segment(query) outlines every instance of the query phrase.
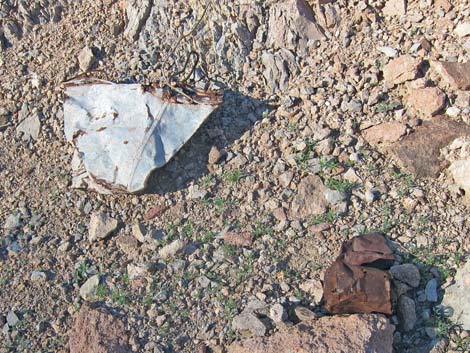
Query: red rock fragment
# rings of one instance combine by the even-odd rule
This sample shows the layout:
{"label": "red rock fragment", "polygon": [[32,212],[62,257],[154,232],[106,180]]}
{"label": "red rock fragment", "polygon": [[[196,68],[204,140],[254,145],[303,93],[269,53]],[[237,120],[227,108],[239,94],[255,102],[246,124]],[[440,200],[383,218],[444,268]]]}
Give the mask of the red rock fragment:
{"label": "red rock fragment", "polygon": [[231,244],[238,246],[245,247],[251,247],[253,243],[253,237],[251,233],[247,232],[227,232],[224,236],[224,241]]}
{"label": "red rock fragment", "polygon": [[439,88],[435,87],[428,87],[424,88],[411,90],[406,101],[406,106],[415,112],[426,117],[431,117],[437,114],[444,108],[446,100],[446,96]]}
{"label": "red rock fragment", "polygon": [[442,78],[451,88],[458,90],[470,90],[470,61],[463,63],[453,62],[449,62],[431,61],[431,66]]}
{"label": "red rock fragment", "polygon": [[403,55],[391,61],[384,67],[383,72],[384,78],[386,83],[391,84],[399,84],[411,80],[415,79],[418,73],[422,60],[418,58],[415,58],[409,55]]}
{"label": "red rock fragment", "polygon": [[147,211],[144,216],[144,219],[148,221],[160,216],[166,211],[167,207],[164,205],[156,205],[158,206],[154,206],[147,210]]}
{"label": "red rock fragment", "polygon": [[353,239],[344,243],[340,254],[336,260],[325,272],[324,289],[325,307],[334,314],[355,313],[367,313],[378,312],[386,314],[392,314],[391,295],[391,286],[389,274],[382,270],[390,267],[393,263],[394,259],[392,251],[388,246],[384,237],[378,233],[371,233]]}
{"label": "red rock fragment", "polygon": [[369,144],[373,146],[384,143],[392,143],[399,140],[406,132],[406,125],[396,121],[390,121],[392,122],[387,122],[371,127],[367,129],[362,132],[364,138]]}

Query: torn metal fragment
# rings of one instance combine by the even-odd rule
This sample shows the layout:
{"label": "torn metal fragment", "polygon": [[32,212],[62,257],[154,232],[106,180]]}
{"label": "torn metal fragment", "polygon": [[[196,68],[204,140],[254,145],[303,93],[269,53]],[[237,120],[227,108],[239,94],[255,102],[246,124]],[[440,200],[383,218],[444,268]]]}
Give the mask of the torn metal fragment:
{"label": "torn metal fragment", "polygon": [[138,192],[145,188],[147,179],[152,171],[165,165],[191,137],[214,110],[222,103],[223,91],[204,91],[183,85],[167,88],[137,84],[120,84],[94,79],[78,79],[65,84],[64,125],[66,139],[74,145],[76,149],[73,161],[73,179],[72,183],[74,187],[93,189],[101,193]]}

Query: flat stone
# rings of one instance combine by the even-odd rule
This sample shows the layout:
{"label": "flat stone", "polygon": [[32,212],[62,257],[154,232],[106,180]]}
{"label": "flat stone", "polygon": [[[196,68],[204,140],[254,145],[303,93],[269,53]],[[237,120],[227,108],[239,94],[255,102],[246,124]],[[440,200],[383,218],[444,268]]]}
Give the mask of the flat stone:
{"label": "flat stone", "polygon": [[324,192],[324,196],[327,202],[331,205],[335,205],[345,200],[346,198],[346,194],[337,190],[326,189]]}
{"label": "flat stone", "polygon": [[287,317],[287,312],[285,308],[280,304],[275,304],[271,306],[270,310],[270,314],[269,316],[274,323],[280,323],[286,321]]}
{"label": "flat stone", "polygon": [[6,229],[17,229],[17,228],[21,227],[21,214],[18,212],[17,212],[9,215],[5,221],[3,228]]}
{"label": "flat stone", "polygon": [[304,50],[315,41],[321,40],[325,38],[323,34],[322,30],[315,20],[315,16],[313,11],[306,1],[302,0],[287,0],[276,4],[276,6],[271,6],[269,14],[268,31],[266,43],[270,47],[277,49],[283,48],[295,51],[298,49]]}
{"label": "flat stone", "polygon": [[395,49],[391,47],[387,46],[380,46],[382,47],[378,47],[378,50],[384,54],[389,57],[394,58],[398,55],[398,51]]}
{"label": "flat stone", "polygon": [[438,291],[437,293],[438,285],[437,280],[433,278],[434,279],[429,280],[425,288],[426,300],[429,302],[437,302],[438,300]]}
{"label": "flat stone", "polygon": [[458,137],[470,134],[470,127],[462,122],[449,120],[446,116],[436,116],[428,121],[424,121],[422,125],[417,127],[415,132],[386,148],[386,152],[390,153],[399,165],[419,177],[436,177],[444,166],[443,160],[441,158],[440,150]]}
{"label": "flat stone", "polygon": [[461,324],[464,330],[470,330],[470,297],[468,294],[470,291],[470,261],[467,261],[464,266],[458,269],[454,278],[453,284],[445,289],[444,297],[442,303],[444,306],[452,308],[453,313],[450,318],[454,323]]}
{"label": "flat stone", "polygon": [[110,217],[107,213],[101,212],[96,212],[91,215],[91,217],[89,225],[88,238],[90,242],[98,241],[104,239],[117,229],[118,225],[118,221]]}
{"label": "flat stone", "polygon": [[36,282],[43,282],[47,280],[47,274],[41,271],[33,271],[31,274],[30,279],[31,281]]}
{"label": "flat stone", "polygon": [[416,313],[415,304],[414,300],[404,295],[402,295],[398,300],[397,310],[397,314],[399,319],[402,330],[406,332],[411,331],[414,327],[416,323],[417,319]]}
{"label": "flat stone", "polygon": [[245,247],[251,247],[253,244],[253,235],[249,232],[226,232],[224,236],[224,242],[238,246]]}
{"label": "flat stone", "polygon": [[383,72],[385,82],[389,84],[398,84],[403,83],[407,81],[415,79],[418,73],[422,60],[418,58],[415,58],[409,55],[404,55],[392,60],[384,67]]}
{"label": "flat stone", "polygon": [[178,239],[160,249],[158,253],[161,258],[163,259],[167,259],[172,257],[179,253],[182,253],[187,243],[180,239]]}
{"label": "flat stone", "polygon": [[300,284],[300,289],[309,294],[314,303],[318,304],[320,303],[323,296],[323,286],[320,280],[310,279],[305,281]]}
{"label": "flat stone", "polygon": [[9,327],[13,327],[17,325],[20,321],[20,320],[16,314],[14,310],[10,310],[7,315],[7,316],[6,320]]}
{"label": "flat stone", "polygon": [[317,320],[304,321],[290,328],[275,333],[269,337],[263,337],[247,339],[231,344],[228,348],[228,353],[289,353],[293,352],[304,353],[310,352],[321,353],[339,352],[346,353],[368,352],[383,353],[392,353],[392,345],[394,328],[384,316],[376,314],[370,315],[360,315],[322,317]]}
{"label": "flat stone", "polygon": [[86,280],[84,284],[80,287],[80,295],[83,299],[87,301],[91,301],[95,299],[96,297],[96,290],[100,282],[100,277],[98,274],[92,276]]}
{"label": "flat stone", "polygon": [[454,31],[456,35],[460,37],[464,37],[470,35],[470,22],[460,22],[456,27]]}
{"label": "flat stone", "polygon": [[40,117],[38,113],[35,113],[30,115],[23,120],[17,127],[17,131],[21,132],[23,134],[21,138],[25,141],[36,140],[38,139],[41,127]]}
{"label": "flat stone", "polygon": [[406,134],[406,125],[396,121],[392,121],[379,124],[362,131],[362,134],[364,138],[370,145],[375,146],[382,144],[389,144],[398,141],[402,136]]}
{"label": "flat stone", "polygon": [[407,8],[407,4],[406,0],[388,0],[385,5],[382,11],[385,16],[401,16],[406,14]]}
{"label": "flat stone", "polygon": [[431,68],[437,72],[440,75],[444,82],[448,84],[452,88],[458,90],[470,90],[470,61],[465,62],[463,63],[453,62],[431,61]]}
{"label": "flat stone", "polygon": [[78,313],[75,317],[73,325],[68,334],[69,340],[69,344],[70,353],[131,353],[132,350],[128,343],[129,341],[129,335],[123,322],[114,316],[104,308],[91,309],[87,305],[83,305]]}
{"label": "flat stone", "polygon": [[296,306],[294,309],[294,313],[298,320],[301,321],[308,321],[319,318],[318,317],[318,314],[317,314],[311,310],[303,306]]}
{"label": "flat stone", "polygon": [[409,93],[406,100],[406,106],[410,109],[416,113],[425,117],[429,117],[433,116],[437,114],[444,108],[446,100],[446,96],[439,88],[435,87],[425,87],[427,88],[416,89],[412,89]]}
{"label": "flat stone", "polygon": [[396,265],[391,267],[389,271],[394,279],[407,284],[414,288],[416,288],[419,286],[421,277],[419,270],[415,265],[411,264],[402,264],[400,265]]}
{"label": "flat stone", "polygon": [[267,332],[267,327],[255,314],[251,313],[243,313],[238,315],[233,318],[232,325],[232,329],[238,332],[246,334],[248,333],[254,336],[260,337],[264,336]]}
{"label": "flat stone", "polygon": [[326,212],[328,203],[324,195],[326,189],[320,177],[314,175],[310,175],[303,178],[299,184],[296,196],[294,198],[291,204],[290,217],[295,220],[304,219],[314,215],[319,215]]}

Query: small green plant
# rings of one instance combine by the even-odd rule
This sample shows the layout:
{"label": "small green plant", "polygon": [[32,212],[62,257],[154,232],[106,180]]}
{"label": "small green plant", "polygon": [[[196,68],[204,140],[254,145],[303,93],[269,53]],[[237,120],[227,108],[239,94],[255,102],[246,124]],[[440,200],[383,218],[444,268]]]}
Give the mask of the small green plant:
{"label": "small green plant", "polygon": [[126,305],[128,302],[128,298],[126,294],[126,293],[121,290],[118,289],[118,290],[113,291],[111,297],[112,301],[117,305],[122,306]]}
{"label": "small green plant", "polygon": [[327,171],[331,170],[335,168],[339,165],[338,161],[336,159],[332,158],[321,157],[320,160],[320,164],[321,172]]}
{"label": "small green plant", "polygon": [[225,244],[221,247],[223,247],[223,251],[226,257],[232,257],[236,255],[237,253],[237,249],[235,245],[227,243],[223,243]]}
{"label": "small green plant", "polygon": [[379,102],[376,106],[376,111],[379,113],[387,113],[396,109],[400,107],[402,105],[398,102],[394,101],[385,101],[383,102]]}
{"label": "small green plant", "polygon": [[297,164],[300,169],[305,169],[307,168],[309,164],[309,160],[311,160],[314,156],[314,149],[317,143],[317,141],[309,140],[311,139],[306,139],[305,141],[306,147],[303,151],[298,153],[295,158],[295,160]]}
{"label": "small green plant", "polygon": [[203,243],[210,243],[215,239],[216,235],[214,232],[210,231],[206,231],[200,238],[200,241]]}
{"label": "small green plant", "polygon": [[75,270],[74,273],[73,279],[74,283],[80,284],[81,283],[88,278],[88,271],[89,267],[87,261],[85,260],[86,261],[82,261]]}
{"label": "small green plant", "polygon": [[209,174],[204,176],[200,179],[200,186],[201,186],[206,189],[214,185],[215,183],[215,181],[213,175]]}
{"label": "small green plant", "polygon": [[219,197],[214,199],[214,203],[216,216],[221,216],[223,213],[225,209],[226,204],[226,200],[223,198]]}
{"label": "small green plant", "polygon": [[194,231],[194,226],[192,221],[190,219],[183,227],[183,232],[186,237],[191,237],[193,235]]}
{"label": "small green plant", "polygon": [[128,286],[130,282],[130,279],[128,273],[123,273],[122,276],[122,283],[126,286]]}
{"label": "small green plant", "polygon": [[255,229],[253,233],[254,237],[257,238],[261,237],[264,235],[273,235],[274,231],[274,229],[273,228],[268,226],[262,222],[257,221],[256,224]]}
{"label": "small green plant", "polygon": [[349,192],[354,188],[355,184],[348,181],[332,178],[331,178],[326,181],[326,185],[329,189],[336,190],[342,192]]}
{"label": "small green plant", "polygon": [[327,223],[332,223],[337,219],[337,215],[335,214],[333,210],[330,210],[326,213],[321,215],[317,215],[312,218],[309,222],[309,225],[315,225]]}
{"label": "small green plant", "polygon": [[225,172],[223,176],[224,176],[225,180],[230,184],[235,184],[239,183],[242,177],[244,177],[244,174],[239,170],[235,170],[233,171],[229,171]]}
{"label": "small green plant", "polygon": [[96,296],[101,300],[103,300],[108,296],[109,292],[108,288],[107,288],[106,284],[102,283],[101,284],[100,283],[96,289]]}

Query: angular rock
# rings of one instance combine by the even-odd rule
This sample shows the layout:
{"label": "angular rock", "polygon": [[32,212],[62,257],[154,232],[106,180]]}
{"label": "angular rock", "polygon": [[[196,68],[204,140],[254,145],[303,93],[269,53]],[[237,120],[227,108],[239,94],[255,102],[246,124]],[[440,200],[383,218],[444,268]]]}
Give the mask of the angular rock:
{"label": "angular rock", "polygon": [[10,310],[7,315],[6,320],[9,327],[13,327],[17,325],[20,321],[20,320],[16,314],[14,310]]}
{"label": "angular rock", "polygon": [[129,279],[133,280],[138,278],[141,277],[145,278],[146,277],[151,277],[157,268],[156,263],[147,262],[146,263],[142,263],[134,264],[131,263],[127,265],[127,271],[129,278]]}
{"label": "angular rock", "polygon": [[396,265],[391,267],[389,271],[394,279],[407,284],[414,288],[416,288],[419,286],[421,277],[419,270],[415,265],[411,264],[402,264],[400,265]]}
{"label": "angular rock", "polygon": [[391,301],[391,286],[389,276],[383,269],[390,267],[394,259],[392,251],[388,246],[384,237],[378,233],[371,233],[362,236],[356,237],[349,241],[344,242],[340,254],[333,264],[325,271],[324,280],[324,296],[326,309],[335,314],[352,313],[364,313],[379,312],[391,315],[392,310]]}
{"label": "angular rock", "polygon": [[429,302],[437,302],[438,300],[438,291],[437,293],[438,285],[437,281],[434,277],[433,279],[429,280],[425,288],[426,300]]}
{"label": "angular rock", "polygon": [[128,38],[132,40],[136,40],[139,36],[141,30],[146,21],[149,17],[152,5],[152,0],[126,0],[125,3],[127,22],[124,32],[124,35]]}
{"label": "angular rock", "polygon": [[406,100],[406,106],[410,109],[416,113],[425,117],[431,117],[437,114],[444,108],[446,100],[446,96],[439,88],[435,87],[425,87],[427,88],[416,89],[412,89],[409,93]]}
{"label": "angular rock", "polygon": [[79,54],[78,59],[80,70],[83,72],[85,72],[92,68],[93,65],[95,61],[95,57],[93,52],[91,48],[87,46],[82,49]]}
{"label": "angular rock", "polygon": [[406,14],[407,6],[407,1],[405,0],[388,0],[385,5],[382,11],[385,16],[399,16],[404,15]]}
{"label": "angular rock", "polygon": [[221,91],[206,91],[180,84],[175,90],[162,89],[154,85],[148,86],[137,84],[115,84],[111,82],[88,78],[71,81],[65,85],[64,122],[64,130],[67,140],[75,146],[75,153],[72,162],[73,173],[72,186],[79,188],[89,188],[104,194],[134,192],[144,189],[148,178],[152,171],[165,165],[189,139],[222,101],[223,97]]}
{"label": "angular rock", "polygon": [[158,255],[163,259],[167,259],[174,256],[179,253],[183,252],[184,249],[186,245],[186,242],[180,239],[178,239],[160,249]]}
{"label": "angular rock", "polygon": [[101,212],[96,212],[91,215],[88,232],[88,238],[90,242],[98,241],[104,239],[117,229],[118,225],[118,221],[110,217],[107,213]]}
{"label": "angular rock", "polygon": [[311,298],[315,304],[319,304],[320,303],[323,296],[323,286],[320,280],[311,279],[309,280],[304,281],[306,282],[301,283],[299,287],[305,292],[311,296]]}
{"label": "angular rock", "polygon": [[129,337],[123,322],[103,308],[92,309],[84,304],[74,320],[73,326],[68,334],[69,340],[69,345],[70,353],[131,353],[132,351],[128,343]]}
{"label": "angular rock", "polygon": [[431,61],[431,68],[436,71],[447,84],[452,88],[458,90],[470,90],[470,61],[462,63],[457,62],[453,62]]}
{"label": "angular rock", "polygon": [[444,297],[442,303],[444,306],[452,308],[452,316],[449,318],[454,322],[461,325],[464,330],[470,330],[470,297],[468,294],[470,291],[470,261],[467,261],[464,266],[458,269],[454,278],[453,284],[445,289]]}
{"label": "angular rock", "polygon": [[215,146],[212,146],[209,152],[208,159],[208,163],[211,164],[215,164],[222,158],[222,154],[220,150]]}
{"label": "angular rock", "polygon": [[37,112],[27,117],[17,126],[17,130],[23,134],[22,137],[23,140],[29,142],[32,138],[32,140],[36,140],[38,139],[41,127],[40,116]]}
{"label": "angular rock", "polygon": [[407,332],[412,330],[416,324],[417,318],[414,300],[404,295],[402,295],[398,300],[397,310],[397,314],[399,319],[400,325],[403,331]]}
{"label": "angular rock", "polygon": [[296,306],[294,310],[294,313],[298,320],[301,321],[308,321],[313,320],[318,318],[318,314],[307,308],[302,306]]}
{"label": "angular rock", "polygon": [[314,13],[305,0],[287,0],[270,7],[267,40],[267,45],[276,49],[286,48],[295,52],[298,48],[304,50],[316,41],[321,40],[325,38],[319,25],[316,23]]}
{"label": "angular rock", "polygon": [[424,121],[422,125],[417,127],[415,132],[405,137],[401,140],[393,144],[386,149],[392,156],[400,166],[406,169],[418,177],[436,177],[444,166],[443,161],[441,157],[440,150],[446,146],[452,141],[458,137],[470,134],[470,128],[466,123],[450,120],[444,116],[437,116],[428,121]]}
{"label": "angular rock", "polygon": [[33,271],[31,274],[30,279],[31,281],[36,282],[43,282],[47,280],[47,274],[41,271]]}
{"label": "angular rock", "polygon": [[284,322],[287,318],[287,312],[285,308],[280,304],[274,304],[270,309],[270,315],[269,315],[271,319],[274,323],[279,323]]}
{"label": "angular rock", "polygon": [[470,35],[470,22],[462,22],[458,24],[457,25],[454,31],[457,36],[461,37],[465,37],[469,35]]}
{"label": "angular rock", "polygon": [[100,281],[100,277],[98,274],[88,278],[85,282],[80,288],[80,295],[83,299],[87,301],[91,301],[95,299],[96,297],[96,290],[99,285]]}
{"label": "angular rock", "polygon": [[293,352],[304,353],[310,352],[321,353],[339,352],[346,353],[368,352],[373,353],[392,353],[392,346],[394,326],[382,315],[358,315],[323,317],[317,320],[304,321],[293,327],[276,333],[269,337],[247,339],[231,344],[228,348],[228,353],[289,353]]}
{"label": "angular rock", "polygon": [[298,66],[295,60],[295,56],[288,49],[281,49],[274,53],[266,51],[262,52],[261,61],[265,68],[263,74],[271,94],[277,93],[280,91],[284,91],[288,88],[290,77],[298,72]]}
{"label": "angular rock", "polygon": [[327,208],[328,203],[324,195],[326,188],[323,184],[321,178],[315,175],[310,175],[303,178],[299,184],[297,194],[294,198],[291,204],[290,217],[297,220],[304,219],[311,216],[325,213]]}
{"label": "angular rock", "polygon": [[399,84],[411,80],[415,79],[417,75],[422,61],[418,58],[415,58],[409,55],[404,55],[390,61],[384,68],[383,71],[384,78],[386,83],[391,84]]}
{"label": "angular rock", "polygon": [[6,229],[16,229],[21,227],[21,214],[18,212],[17,212],[9,215],[5,221],[3,228]]}
{"label": "angular rock", "polygon": [[379,124],[362,131],[362,134],[364,138],[370,145],[375,146],[382,144],[389,144],[398,141],[402,136],[406,134],[406,125],[396,121],[392,121]]}
{"label": "angular rock", "polygon": [[238,246],[245,247],[251,247],[253,244],[253,235],[249,232],[226,232],[224,236],[224,241],[231,244]]}
{"label": "angular rock", "polygon": [[241,314],[234,317],[232,323],[232,329],[238,332],[246,334],[248,333],[254,336],[261,337],[265,335],[267,331],[267,328],[263,321],[260,320],[255,314],[251,313],[245,313],[245,312]]}
{"label": "angular rock", "polygon": [[465,191],[465,196],[466,202],[470,201],[470,180],[469,176],[470,170],[470,159],[464,159],[460,160],[453,161],[448,169],[456,185],[461,189]]}

